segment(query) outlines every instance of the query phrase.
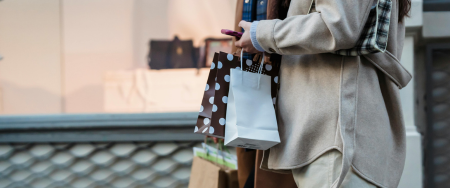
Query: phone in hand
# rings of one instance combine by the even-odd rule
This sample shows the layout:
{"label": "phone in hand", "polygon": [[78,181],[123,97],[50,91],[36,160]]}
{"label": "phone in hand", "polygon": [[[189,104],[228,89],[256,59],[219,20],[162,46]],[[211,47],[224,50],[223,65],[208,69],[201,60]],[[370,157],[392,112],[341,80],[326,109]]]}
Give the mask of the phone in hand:
{"label": "phone in hand", "polygon": [[242,32],[238,32],[226,29],[222,29],[221,32],[223,34],[233,36],[239,39],[241,38],[243,33]]}

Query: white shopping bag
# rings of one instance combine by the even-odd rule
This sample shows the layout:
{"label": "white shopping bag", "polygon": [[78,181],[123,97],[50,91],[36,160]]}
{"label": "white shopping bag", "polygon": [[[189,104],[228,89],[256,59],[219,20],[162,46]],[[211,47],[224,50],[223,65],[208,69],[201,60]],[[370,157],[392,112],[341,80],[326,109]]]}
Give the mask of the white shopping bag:
{"label": "white shopping bag", "polygon": [[[263,75],[261,73],[264,61],[264,57],[262,60],[259,73],[254,73],[243,71],[239,69],[231,69],[230,74],[230,85],[228,99],[226,126],[225,127],[225,145],[253,149],[265,150],[281,142],[280,141],[276,117],[271,95],[271,76]],[[242,54],[241,56],[241,68],[242,66]]]}

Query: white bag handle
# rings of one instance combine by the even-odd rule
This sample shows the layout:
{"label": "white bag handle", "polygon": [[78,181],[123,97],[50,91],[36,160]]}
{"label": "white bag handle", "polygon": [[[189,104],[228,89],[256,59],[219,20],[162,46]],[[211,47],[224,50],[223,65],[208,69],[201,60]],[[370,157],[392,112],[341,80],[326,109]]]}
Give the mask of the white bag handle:
{"label": "white bag handle", "polygon": [[243,50],[241,50],[240,60],[241,64],[241,70],[243,70]]}
{"label": "white bag handle", "polygon": [[265,56],[263,53],[263,57],[261,59],[260,68],[259,66],[258,74],[262,74],[263,67]]}

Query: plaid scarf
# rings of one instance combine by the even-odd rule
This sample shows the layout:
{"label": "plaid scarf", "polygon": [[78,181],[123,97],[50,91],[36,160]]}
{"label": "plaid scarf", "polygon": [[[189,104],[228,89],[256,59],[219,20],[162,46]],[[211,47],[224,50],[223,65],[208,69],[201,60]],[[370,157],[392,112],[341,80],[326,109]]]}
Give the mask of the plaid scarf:
{"label": "plaid scarf", "polygon": [[391,0],[378,0],[377,4],[370,11],[368,19],[366,23],[355,47],[349,49],[339,50],[333,53],[346,56],[356,56],[380,52],[384,52],[387,46],[391,12],[392,4]]}
{"label": "plaid scarf", "polygon": [[257,1],[256,10],[256,20],[263,20],[267,19],[267,6],[268,2],[267,1],[269,0],[259,0]]}
{"label": "plaid scarf", "polygon": [[[242,20],[249,22],[251,22],[261,20],[265,20],[267,16],[267,1],[269,0],[244,0],[243,11],[242,16]],[[243,57],[247,59],[253,59],[253,55],[246,53],[244,53]],[[242,29],[242,32],[244,32],[244,29]]]}

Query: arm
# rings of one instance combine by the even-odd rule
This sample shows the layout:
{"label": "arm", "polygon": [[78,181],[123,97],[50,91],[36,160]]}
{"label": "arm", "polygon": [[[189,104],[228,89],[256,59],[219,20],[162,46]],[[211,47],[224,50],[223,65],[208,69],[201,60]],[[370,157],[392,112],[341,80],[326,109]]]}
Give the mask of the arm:
{"label": "arm", "polygon": [[[339,49],[348,49],[354,47],[359,38],[361,32],[369,14],[372,0],[316,0],[316,12],[305,15],[300,15],[288,17],[284,20],[261,20],[257,26],[256,38],[260,46],[266,51],[272,53],[277,53],[283,55],[310,54],[333,52]],[[290,9],[295,8],[295,3],[291,3]]]}

